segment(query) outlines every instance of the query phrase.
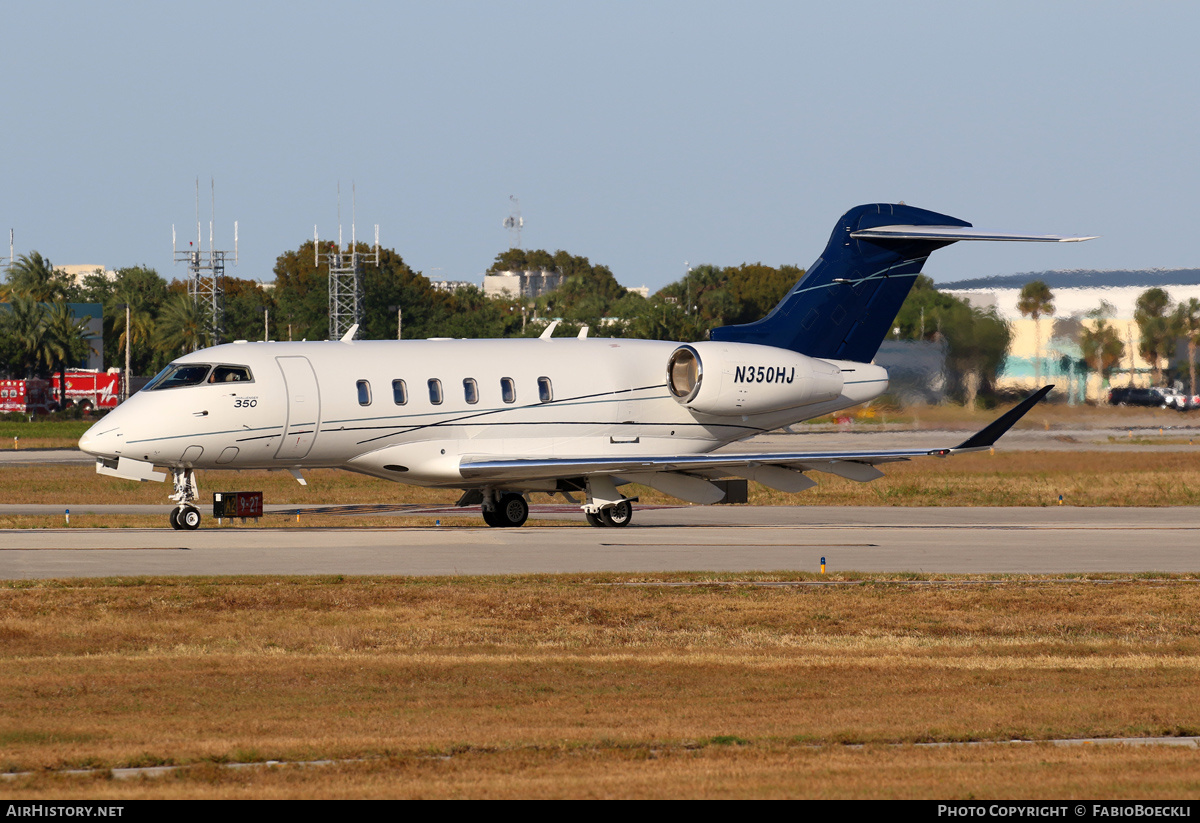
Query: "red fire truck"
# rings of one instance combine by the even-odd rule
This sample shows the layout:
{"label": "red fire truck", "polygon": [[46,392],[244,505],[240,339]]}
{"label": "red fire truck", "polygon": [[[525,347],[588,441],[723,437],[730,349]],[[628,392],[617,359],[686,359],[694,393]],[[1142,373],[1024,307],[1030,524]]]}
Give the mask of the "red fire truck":
{"label": "red fire truck", "polygon": [[49,391],[49,383],[46,379],[0,379],[0,412],[14,412],[30,414],[42,414],[50,412],[54,402]]}
{"label": "red fire truck", "polygon": [[[30,414],[44,414],[65,406],[60,395],[60,375],[56,372],[49,380],[40,378],[0,380],[0,412],[16,412]],[[66,398],[68,403],[98,409],[112,409],[118,404],[120,389],[120,372],[115,369],[106,372],[79,369],[66,371]]]}
{"label": "red fire truck", "polygon": [[[120,389],[120,373],[118,369],[111,369],[106,372],[96,370],[75,369],[66,371],[66,401],[74,405],[87,405],[94,409],[108,409],[115,408],[119,401]],[[57,373],[51,379],[50,390],[55,403],[60,409],[65,405],[59,396],[60,386],[60,379]]]}

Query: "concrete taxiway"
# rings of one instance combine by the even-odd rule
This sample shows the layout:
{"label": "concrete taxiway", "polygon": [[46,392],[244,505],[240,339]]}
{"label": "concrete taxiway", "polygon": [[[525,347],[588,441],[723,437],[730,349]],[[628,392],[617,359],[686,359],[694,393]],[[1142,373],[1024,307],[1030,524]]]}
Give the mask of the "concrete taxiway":
{"label": "concrete taxiway", "polygon": [[817,571],[823,556],[828,571],[982,573],[1190,572],[1200,570],[1200,507],[1150,508],[905,508],[708,506],[638,510],[634,525],[623,529],[601,529],[571,525],[501,529],[471,526],[457,517],[440,527],[317,529],[211,525],[193,533],[160,529],[52,529],[0,531],[0,579],[153,575],[299,574],[420,575],[696,571]]}

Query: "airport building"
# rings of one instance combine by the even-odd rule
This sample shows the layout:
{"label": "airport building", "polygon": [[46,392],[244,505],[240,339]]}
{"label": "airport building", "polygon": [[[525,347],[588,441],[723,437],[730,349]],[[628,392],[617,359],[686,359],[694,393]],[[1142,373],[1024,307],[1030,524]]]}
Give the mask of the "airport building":
{"label": "airport building", "polygon": [[565,279],[563,275],[556,271],[543,269],[525,270],[489,271],[484,274],[484,294],[488,297],[519,298],[528,298],[535,299],[560,287]]}
{"label": "airport building", "polygon": [[[1200,299],[1200,269],[1176,269],[1172,270],[1054,271],[998,276],[938,284],[938,289],[983,310],[994,309],[1013,329],[1013,340],[998,386],[1033,390],[1040,374],[1042,382],[1054,382],[1071,402],[1105,400],[1109,386],[1151,386],[1153,365],[1139,355],[1140,331],[1134,318],[1137,298],[1150,288],[1163,288],[1175,305],[1190,298]],[[1108,321],[1125,345],[1124,358],[1108,382],[1087,370],[1080,344],[1080,332],[1094,323],[1087,314],[1100,308],[1105,301],[1114,309]],[[1019,312],[1017,305],[1022,286],[1040,279],[1053,293],[1054,316],[1041,318],[1040,324]]]}
{"label": "airport building", "polygon": [[116,279],[116,271],[106,269],[104,266],[96,264],[73,264],[69,265],[55,266],[55,270],[64,272],[72,278],[72,282],[77,286],[82,285],[85,277],[92,274],[97,273],[101,275],[110,282]]}

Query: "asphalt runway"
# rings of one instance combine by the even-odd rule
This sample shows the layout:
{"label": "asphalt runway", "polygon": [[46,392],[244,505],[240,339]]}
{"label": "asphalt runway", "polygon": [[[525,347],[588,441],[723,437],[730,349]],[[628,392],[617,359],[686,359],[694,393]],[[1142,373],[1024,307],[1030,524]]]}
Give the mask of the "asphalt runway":
{"label": "asphalt runway", "polygon": [[[823,556],[830,571],[1020,574],[1187,572],[1200,570],[1200,507],[1146,508],[907,508],[701,506],[636,510],[634,525],[620,530],[567,525],[500,529],[469,525],[470,520],[449,516],[441,527],[314,529],[212,524],[193,533],[159,529],[76,529],[0,530],[0,579],[169,575],[339,574],[350,575],[474,575],[609,572],[646,573],[674,571],[818,571]],[[555,507],[542,514],[535,506],[534,515],[582,520]]]}

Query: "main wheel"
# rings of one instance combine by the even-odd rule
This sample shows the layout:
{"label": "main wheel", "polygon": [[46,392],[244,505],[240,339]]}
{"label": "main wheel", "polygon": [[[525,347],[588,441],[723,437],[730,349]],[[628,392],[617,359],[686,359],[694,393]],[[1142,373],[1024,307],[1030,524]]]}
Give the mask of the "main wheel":
{"label": "main wheel", "polygon": [[179,522],[178,517],[180,510],[178,507],[171,510],[169,517],[170,524],[173,529],[178,530],[182,528]]}
{"label": "main wheel", "polygon": [[585,516],[589,525],[596,527],[605,527],[608,525],[600,515],[587,512],[585,512]]}
{"label": "main wheel", "polygon": [[520,527],[527,521],[529,511],[528,504],[520,494],[509,493],[502,496],[497,505],[496,513],[502,526],[511,527]]}
{"label": "main wheel", "polygon": [[193,506],[187,506],[179,513],[177,520],[182,528],[188,530],[195,530],[199,528],[201,521],[201,516],[199,510]]}
{"label": "main wheel", "polygon": [[632,504],[627,500],[618,503],[614,506],[602,509],[600,515],[607,526],[616,527],[623,527],[628,525],[632,519]]}
{"label": "main wheel", "polygon": [[491,527],[503,527],[505,524],[501,522],[498,511],[489,511],[485,508],[481,510],[483,518],[486,524]]}

